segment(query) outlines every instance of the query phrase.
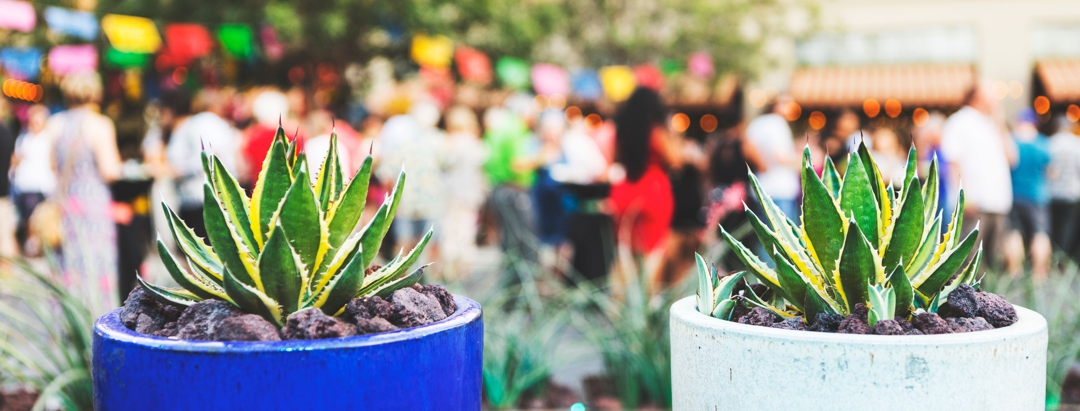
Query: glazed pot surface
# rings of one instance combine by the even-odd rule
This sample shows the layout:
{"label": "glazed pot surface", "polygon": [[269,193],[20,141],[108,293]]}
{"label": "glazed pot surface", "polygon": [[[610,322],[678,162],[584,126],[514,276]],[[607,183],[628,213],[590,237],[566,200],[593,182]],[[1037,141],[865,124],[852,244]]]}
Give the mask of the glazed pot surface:
{"label": "glazed pot surface", "polygon": [[975,410],[1032,411],[1045,409],[1047,325],[1041,314],[1016,306],[1019,321],[1010,326],[992,330],[958,334],[915,336],[854,335],[783,330],[724,321],[699,313],[696,308],[696,297],[686,297],[672,306],[670,327],[672,356],[673,410],[753,411],[759,410],[897,410],[928,409],[958,411]]}
{"label": "glazed pot surface", "polygon": [[94,401],[96,411],[135,410],[347,410],[361,409],[384,410],[479,410],[481,405],[481,376],[483,333],[481,308],[475,301],[455,295],[458,311],[443,321],[403,330],[337,339],[271,342],[225,342],[172,340],[139,334],[125,327],[119,320],[119,310],[106,314],[95,323],[93,346]]}

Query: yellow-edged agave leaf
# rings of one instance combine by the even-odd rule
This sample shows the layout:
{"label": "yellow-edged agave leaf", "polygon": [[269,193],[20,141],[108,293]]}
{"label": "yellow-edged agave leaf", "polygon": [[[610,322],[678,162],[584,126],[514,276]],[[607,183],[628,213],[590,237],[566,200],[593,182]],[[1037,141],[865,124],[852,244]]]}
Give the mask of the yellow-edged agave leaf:
{"label": "yellow-edged agave leaf", "polygon": [[[713,297],[715,300],[714,306],[718,306],[722,301],[733,294],[735,288],[738,284],[740,280],[742,280],[746,273],[745,271],[740,271],[729,275],[719,280],[719,283],[713,293]],[[716,278],[716,272],[714,267],[713,271],[713,277]]]}
{"label": "yellow-edged agave leaf", "polygon": [[712,317],[730,321],[735,308],[737,303],[734,299],[728,298],[722,300],[716,304],[716,307],[709,313]]}
{"label": "yellow-edged agave leaf", "polygon": [[[290,165],[291,175],[293,180],[297,179],[301,171],[310,179],[310,176],[308,170],[308,165],[306,160],[306,156],[302,152],[297,155],[290,155],[290,157],[295,158],[294,162]],[[295,146],[295,140],[293,143]]]}
{"label": "yellow-edged agave leaf", "polygon": [[941,294],[947,296],[954,290],[963,284],[972,285],[976,282],[977,272],[981,262],[983,249],[982,249],[981,243],[975,255],[975,256],[964,270],[957,278],[942,289]]}
{"label": "yellow-edged agave leaf", "polygon": [[270,298],[280,304],[282,315],[286,317],[299,309],[304,292],[307,288],[306,272],[302,271],[300,267],[300,258],[289,245],[285,233],[280,222],[275,225],[266,241],[263,251],[260,255],[258,262],[258,267],[262,284],[261,290]]}
{"label": "yellow-edged agave leaf", "polygon": [[209,178],[212,184],[211,188],[213,189],[219,200],[228,220],[239,233],[242,241],[253,253],[257,253],[261,248],[261,244],[256,240],[248,213],[250,200],[237,181],[215,155],[208,156],[204,153],[205,158],[213,172]]}
{"label": "yellow-edged agave leaf", "polygon": [[721,226],[721,235],[727,242],[735,254],[758,280],[774,288],[779,288],[780,285],[776,273],[757,257],[753,252],[748,249],[740,242],[732,236]]}
{"label": "yellow-edged agave leaf", "polygon": [[340,161],[338,157],[337,138],[336,133],[332,133],[330,138],[331,140],[326,157],[321,165],[317,175],[314,187],[316,196],[319,198],[319,203],[324,213],[328,212],[331,205],[336,199],[337,192],[334,189],[340,182],[334,180],[341,177],[340,168],[341,168]]}
{"label": "yellow-edged agave leaf", "polygon": [[797,273],[795,268],[788,263],[780,254],[778,251],[774,250],[773,255],[773,259],[775,263],[775,269],[780,286],[772,289],[778,294],[798,309],[804,311],[804,303],[807,293],[813,291],[807,291],[811,286]]}
{"label": "yellow-edged agave leaf", "polygon": [[883,260],[884,267],[892,268],[900,261],[912,261],[923,236],[924,226],[924,214],[922,198],[917,177],[912,175],[904,191],[904,197],[902,201],[893,227],[890,231],[891,237],[888,242],[888,248],[884,251]]}
{"label": "yellow-edged agave leaf", "polygon": [[358,296],[365,277],[365,268],[360,253],[350,253],[351,255],[344,267],[329,274],[326,278],[326,285],[314,295],[313,305],[319,307],[325,313],[329,315],[336,315],[350,300]]}
{"label": "yellow-edged agave leaf", "polygon": [[414,264],[434,233],[430,229],[416,246],[402,259],[400,255],[388,264],[369,276],[363,279],[363,284],[358,295],[372,295],[387,296],[398,289],[413,285],[415,281],[410,282],[401,280],[412,275],[404,276],[406,270]]}
{"label": "yellow-edged agave leaf", "polygon": [[928,264],[927,267],[936,266],[947,250],[954,247],[959,238],[963,223],[963,213],[964,199],[965,195],[962,187],[958,193],[958,197],[948,228]]}
{"label": "yellow-edged agave leaf", "polygon": [[878,204],[874,194],[870,178],[860,156],[851,156],[844,177],[840,197],[840,208],[845,215],[854,219],[856,225],[873,244],[879,244],[878,226],[880,213]]}
{"label": "yellow-edged agave leaf", "polygon": [[[902,181],[906,183],[913,178],[917,178],[917,170],[918,166],[917,161],[917,154],[914,146],[909,147],[909,151],[905,168],[905,176]],[[915,190],[919,190],[921,189],[919,185],[915,185]],[[906,186],[904,189],[907,190]]]}
{"label": "yellow-edged agave leaf", "polygon": [[226,268],[224,284],[225,291],[235,305],[247,313],[251,313],[259,315],[280,327],[284,325],[284,314],[280,304],[255,287],[251,287],[241,282]]}
{"label": "yellow-edged agave leaf", "polygon": [[[815,287],[822,288],[825,281],[820,267],[801,247],[802,243],[792,245],[781,238],[773,231],[768,228],[754,213],[747,211],[747,215],[750,222],[763,246],[780,250],[790,263],[795,267],[797,272],[808,282]],[[757,257],[740,243],[739,245],[748,255]],[[736,239],[730,238],[727,243],[732,244]],[[773,279],[771,283],[778,284],[777,280]]]}
{"label": "yellow-edged agave leaf", "polygon": [[213,248],[221,260],[225,271],[234,273],[238,280],[251,287],[260,287],[257,270],[254,263],[255,259],[239,237],[234,229],[224,215],[219,202],[209,184],[204,184],[204,204],[203,215],[208,237]]}
{"label": "yellow-edged agave leaf", "polygon": [[162,241],[158,239],[157,244],[158,252],[163,264],[170,275],[176,283],[201,299],[217,298],[228,300],[223,288],[222,288],[209,279],[202,276],[198,270],[188,271],[182,268],[178,265],[169,251]]}
{"label": "yellow-edged agave leaf", "polygon": [[313,295],[318,295],[336,273],[346,264],[353,260],[354,256],[358,254],[361,250],[360,240],[362,236],[355,234],[348,239],[331,257],[329,253],[328,258],[324,258],[324,263],[322,266],[326,269],[322,269],[313,276],[310,289],[311,288]]}
{"label": "yellow-edged agave leaf", "polygon": [[191,292],[184,289],[174,289],[158,287],[148,283],[141,278],[141,276],[135,276],[141,287],[149,293],[154,298],[163,303],[184,306],[189,306],[203,300]]}
{"label": "yellow-edged agave leaf", "polygon": [[938,160],[936,154],[931,162],[926,180],[922,187],[922,193],[924,200],[925,221],[931,221],[938,211],[940,183]]}
{"label": "yellow-edged agave leaf", "polygon": [[779,238],[792,245],[797,245],[801,249],[805,246],[799,236],[799,230],[788,216],[784,214],[767,193],[761,188],[760,183],[756,176],[750,172],[749,177],[751,186],[754,191],[765,214],[765,218]]}
{"label": "yellow-edged agave leaf", "polygon": [[868,323],[872,328],[878,321],[892,319],[896,308],[896,297],[893,289],[880,284],[867,284],[866,292],[868,303]]}
{"label": "yellow-edged agave leaf", "polygon": [[919,272],[929,264],[931,259],[938,248],[938,242],[941,238],[941,224],[942,218],[940,210],[933,221],[927,227],[924,231],[924,235],[919,247],[912,260],[906,265],[905,270],[909,277]]}
{"label": "yellow-edged agave leaf", "polygon": [[[845,232],[847,227],[839,207],[830,195],[829,190],[817,176],[812,167],[809,145],[804,150],[802,173],[803,203],[802,208],[802,231],[808,240],[806,245],[824,272],[831,272],[836,266],[844,240]],[[800,295],[799,306],[803,302]]]}
{"label": "yellow-edged agave leaf", "polygon": [[911,282],[917,289],[925,294],[930,295],[936,294],[943,288],[946,283],[961,267],[973,248],[978,236],[979,230],[977,226],[958,246],[950,250],[948,254],[936,265],[925,271],[923,275]]}
{"label": "yellow-edged agave leaf", "polygon": [[903,318],[907,318],[910,313],[911,307],[913,304],[914,290],[904,270],[902,262],[895,267],[889,278],[889,284],[895,292],[896,304],[895,316]]}
{"label": "yellow-edged agave leaf", "polygon": [[329,243],[332,248],[338,247],[354,232],[360,221],[362,212],[366,206],[366,202],[372,168],[372,156],[367,156],[356,174],[344,189],[338,201],[332,205],[327,214],[326,218],[329,222],[329,230],[330,234],[328,238]]}
{"label": "yellow-edged agave leaf", "polygon": [[822,177],[822,181],[829,190],[829,192],[834,199],[840,199],[840,190],[842,185],[842,181],[833,161],[832,161],[831,157],[825,156],[825,165]]}
{"label": "yellow-edged agave leaf", "polygon": [[327,228],[321,217],[319,207],[308,176],[304,160],[300,159],[295,167],[298,171],[292,185],[285,195],[275,220],[283,229],[289,244],[300,257],[303,271],[315,271],[321,252],[325,252],[327,234]]}
{"label": "yellow-edged agave leaf", "polygon": [[216,253],[181,220],[166,203],[162,202],[162,206],[168,227],[175,241],[181,250],[193,264],[197,265],[205,272],[211,275],[220,286],[222,279],[223,265]]}
{"label": "yellow-edged agave leaf", "polygon": [[745,301],[757,306],[763,308],[784,319],[794,318],[794,315],[769,303],[761,298],[754,292],[752,288],[748,287],[746,289],[748,295],[745,297]]}
{"label": "yellow-edged agave leaf", "polygon": [[879,234],[878,238],[884,238],[888,228],[892,221],[892,210],[891,197],[888,193],[887,185],[884,180],[876,163],[872,160],[872,156],[868,148],[864,143],[861,142],[857,150],[857,154],[866,169],[874,196],[879,208],[878,230]]}
{"label": "yellow-edged agave leaf", "polygon": [[699,254],[695,252],[695,259],[697,271],[698,282],[697,299],[699,312],[706,313],[712,313],[715,303],[716,303],[714,294],[715,288],[714,283],[715,271],[711,269],[703,257]]}
{"label": "yellow-edged agave leaf", "polygon": [[879,271],[875,265],[875,252],[861,230],[849,230],[845,240],[844,247],[841,254],[838,270],[839,278],[837,289],[843,297],[848,312],[854,309],[855,304],[867,301],[866,292],[866,285],[870,282],[872,273]]}
{"label": "yellow-edged agave leaf", "polygon": [[269,234],[271,221],[280,206],[279,202],[292,185],[291,173],[286,157],[284,130],[279,127],[270,151],[267,153],[257,180],[254,186],[252,197],[250,201],[252,229],[256,239],[261,245]]}
{"label": "yellow-edged agave leaf", "polygon": [[373,262],[380,244],[388,231],[397,209],[401,197],[406,175],[404,169],[400,173],[394,187],[391,192],[377,211],[375,215],[362,230],[362,237],[361,242],[363,260],[366,267]]}

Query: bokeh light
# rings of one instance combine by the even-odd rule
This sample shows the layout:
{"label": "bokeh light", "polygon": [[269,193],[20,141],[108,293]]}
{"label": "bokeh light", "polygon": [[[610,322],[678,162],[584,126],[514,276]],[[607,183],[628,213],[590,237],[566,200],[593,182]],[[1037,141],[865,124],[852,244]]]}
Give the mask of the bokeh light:
{"label": "bokeh light", "polygon": [[808,121],[810,127],[815,130],[821,130],[826,124],[826,117],[821,111],[815,111],[810,114]]}
{"label": "bokeh light", "polygon": [[603,121],[601,117],[597,113],[587,115],[585,119],[586,124],[590,129],[594,129],[599,128]]}
{"label": "bokeh light", "polygon": [[715,131],[718,126],[718,120],[713,114],[707,114],[702,116],[699,122],[702,130],[708,133]]}
{"label": "bokeh light", "polygon": [[1001,81],[995,81],[992,86],[992,92],[994,97],[999,100],[1005,99],[1009,92],[1009,87],[1005,82]]}
{"label": "bokeh light", "polygon": [[582,403],[579,402],[572,405],[569,409],[569,411],[586,411],[586,406]]}
{"label": "bokeh light", "polygon": [[885,103],[885,111],[887,115],[891,118],[896,118],[902,111],[902,105],[898,100],[894,99],[888,99]]}
{"label": "bokeh light", "polygon": [[690,124],[690,120],[688,116],[684,113],[678,113],[671,117],[671,125],[674,130],[678,132],[685,132],[689,128]]}
{"label": "bokeh light", "polygon": [[1067,107],[1066,115],[1069,121],[1074,123],[1080,121],[1080,108],[1076,104],[1072,104]]}
{"label": "bokeh light", "polygon": [[1023,95],[1024,89],[1023,85],[1019,81],[1013,80],[1008,84],[1009,90],[1009,97],[1013,99],[1019,99]]}
{"label": "bokeh light", "polygon": [[534,98],[534,106],[537,111],[545,111],[548,107],[548,100],[546,96],[542,95],[536,95]]}
{"label": "bokeh light", "polygon": [[182,85],[186,82],[188,75],[188,69],[184,67],[177,67],[173,72],[171,77],[174,83],[178,85]]}
{"label": "bokeh light", "polygon": [[565,117],[568,122],[573,122],[578,120],[582,117],[582,113],[581,109],[576,106],[569,106],[565,111]]}
{"label": "bokeh light", "polygon": [[917,126],[921,127],[927,123],[929,119],[929,114],[927,110],[923,108],[916,108],[913,113],[912,116],[913,123]]}
{"label": "bokeh light", "polygon": [[2,89],[4,95],[8,97],[35,103],[40,101],[44,94],[42,86],[35,84],[13,79],[8,79],[3,82]]}
{"label": "bokeh light", "polygon": [[562,110],[566,105],[566,97],[560,94],[552,94],[548,100],[548,104],[551,109]]}
{"label": "bokeh light", "polygon": [[792,102],[788,105],[786,112],[785,118],[789,121],[795,121],[801,117],[802,111],[801,107],[798,103]]}
{"label": "bokeh light", "polygon": [[863,108],[864,112],[868,117],[873,118],[877,116],[880,112],[881,108],[880,103],[875,99],[871,98],[865,100],[863,104]]}
{"label": "bokeh light", "polygon": [[298,84],[303,81],[306,75],[305,70],[299,66],[295,66],[289,70],[288,75],[289,80],[293,84]]}
{"label": "bokeh light", "polygon": [[765,91],[761,89],[753,89],[749,94],[749,101],[752,106],[756,108],[761,108],[766,104],[767,100],[767,95]]}
{"label": "bokeh light", "polygon": [[1041,115],[1049,112],[1050,108],[1050,102],[1048,98],[1044,96],[1039,96],[1035,98],[1033,103],[1033,107],[1037,113]]}

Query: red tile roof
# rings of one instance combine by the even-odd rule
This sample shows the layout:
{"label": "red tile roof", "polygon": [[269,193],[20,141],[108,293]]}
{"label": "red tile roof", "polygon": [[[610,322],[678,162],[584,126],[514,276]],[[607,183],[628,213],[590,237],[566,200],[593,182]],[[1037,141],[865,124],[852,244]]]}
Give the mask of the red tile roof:
{"label": "red tile roof", "polygon": [[1080,59],[1072,59],[1070,60],[1047,60],[1039,61],[1036,66],[1036,71],[1046,91],[1047,96],[1053,103],[1076,102],[1080,101]]}
{"label": "red tile roof", "polygon": [[788,91],[798,103],[804,106],[861,106],[866,99],[874,98],[882,103],[888,99],[896,99],[906,106],[960,106],[976,79],[974,68],[968,64],[927,64],[921,65],[851,66],[800,68],[794,73]]}

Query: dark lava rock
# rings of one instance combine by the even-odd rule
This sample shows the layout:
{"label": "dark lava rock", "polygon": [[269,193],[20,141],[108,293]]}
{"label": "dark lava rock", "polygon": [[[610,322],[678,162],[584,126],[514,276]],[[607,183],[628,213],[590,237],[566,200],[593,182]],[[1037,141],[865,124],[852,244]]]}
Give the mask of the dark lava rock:
{"label": "dark lava rock", "polygon": [[897,321],[893,319],[888,319],[884,320],[881,320],[876,323],[873,328],[873,333],[879,335],[906,335],[905,331]]}
{"label": "dark lava rock", "polygon": [[754,307],[750,312],[743,316],[738,318],[738,323],[752,325],[769,327],[777,321],[776,315],[764,308],[760,307]]}
{"label": "dark lava rock", "polygon": [[174,337],[178,332],[178,324],[174,321],[165,324],[163,328],[153,333],[154,336],[166,338]]}
{"label": "dark lava rock", "polygon": [[808,329],[812,331],[825,332],[837,332],[841,323],[844,319],[843,315],[832,313],[817,313],[813,325]]}
{"label": "dark lava rock", "polygon": [[457,310],[456,303],[452,294],[444,287],[440,285],[424,285],[420,291],[423,294],[433,298],[438,301],[444,312],[447,317],[453,315]]}
{"label": "dark lava rock", "polygon": [[959,333],[979,331],[992,330],[994,327],[982,317],[968,318],[961,318],[952,317],[945,319],[953,333]]}
{"label": "dark lava rock", "polygon": [[928,335],[939,334],[947,334],[952,332],[949,326],[949,324],[936,313],[923,312],[914,317],[913,322],[914,327],[923,333]]}
{"label": "dark lava rock", "polygon": [[896,318],[895,320],[901,328],[905,333],[909,332],[915,329],[913,325],[908,321],[906,319],[900,318]]}
{"label": "dark lava rock", "polygon": [[865,304],[861,303],[857,303],[853,309],[849,316],[853,316],[857,318],[866,323],[868,323],[868,317],[869,309]]}
{"label": "dark lava rock", "polygon": [[738,319],[750,313],[750,308],[747,308],[746,304],[736,299],[737,303],[732,311],[731,317],[731,321],[738,321]]}
{"label": "dark lava rock", "polygon": [[179,307],[167,304],[163,304],[156,300],[140,287],[136,287],[129,295],[120,313],[120,319],[125,326],[141,334],[153,335],[164,328],[167,323],[174,322],[180,317],[183,309]]}
{"label": "dark lava rock", "polygon": [[280,341],[281,337],[276,326],[271,323],[259,315],[251,314],[242,315],[226,318],[217,325],[214,339],[220,341]]}
{"label": "dark lava rock", "polygon": [[183,340],[214,340],[219,325],[225,318],[245,315],[242,311],[231,303],[214,299],[208,299],[189,306],[177,320],[177,330],[176,337]]}
{"label": "dark lava rock", "polygon": [[283,338],[291,340],[306,340],[336,338],[352,336],[357,334],[356,326],[348,323],[341,319],[327,315],[317,308],[312,307],[292,313],[286,321],[286,325],[282,330]]}
{"label": "dark lava rock", "polygon": [[356,324],[359,334],[368,334],[399,330],[400,328],[392,324],[382,317],[370,318],[372,319],[358,318]]}
{"label": "dark lava rock", "polygon": [[837,332],[843,334],[871,334],[872,330],[866,322],[853,313],[845,318],[841,322]]}
{"label": "dark lava rock", "polygon": [[800,331],[805,331],[806,329],[805,324],[802,316],[799,316],[791,318],[773,324],[769,327],[789,330]]}
{"label": "dark lava rock", "polygon": [[352,299],[346,306],[343,317],[348,320],[355,322],[359,319],[371,319],[377,317],[385,318],[392,315],[395,309],[393,304],[377,296],[375,297],[364,297]]}
{"label": "dark lava rock", "polygon": [[432,323],[446,318],[446,314],[443,309],[438,300],[423,294],[412,288],[404,288],[394,292],[390,297],[390,301],[396,306],[403,307],[397,311],[399,315],[396,322],[393,318],[384,317],[396,325],[403,327],[412,327]]}
{"label": "dark lava rock", "polygon": [[1017,314],[1014,307],[1000,295],[984,292],[977,292],[976,297],[978,304],[978,316],[983,318],[995,328],[999,328],[1008,326],[1018,321]]}
{"label": "dark lava rock", "polygon": [[946,303],[940,308],[939,312],[946,317],[957,317],[972,318],[979,315],[979,303],[977,299],[977,293],[975,289],[969,285],[965,284],[960,286],[948,294]]}

